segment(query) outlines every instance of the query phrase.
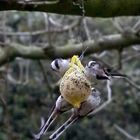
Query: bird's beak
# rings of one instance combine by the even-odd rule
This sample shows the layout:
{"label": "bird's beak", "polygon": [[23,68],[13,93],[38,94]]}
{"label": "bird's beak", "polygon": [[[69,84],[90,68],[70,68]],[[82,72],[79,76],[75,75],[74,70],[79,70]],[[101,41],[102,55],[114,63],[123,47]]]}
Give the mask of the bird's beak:
{"label": "bird's beak", "polygon": [[96,79],[99,80],[110,80],[110,78],[106,75],[96,75]]}

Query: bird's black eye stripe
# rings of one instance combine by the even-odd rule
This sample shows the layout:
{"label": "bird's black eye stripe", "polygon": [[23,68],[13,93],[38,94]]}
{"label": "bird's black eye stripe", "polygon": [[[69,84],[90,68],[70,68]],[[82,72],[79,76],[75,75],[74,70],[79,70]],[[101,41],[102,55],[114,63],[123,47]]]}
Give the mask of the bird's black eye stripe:
{"label": "bird's black eye stripe", "polygon": [[93,61],[91,62],[91,66],[93,66],[97,63],[94,61]]}
{"label": "bird's black eye stripe", "polygon": [[59,69],[60,68],[58,63],[58,59],[56,59],[54,63],[57,69]]}
{"label": "bird's black eye stripe", "polygon": [[97,63],[95,61],[91,61],[88,63],[88,67],[91,67],[95,65]]}

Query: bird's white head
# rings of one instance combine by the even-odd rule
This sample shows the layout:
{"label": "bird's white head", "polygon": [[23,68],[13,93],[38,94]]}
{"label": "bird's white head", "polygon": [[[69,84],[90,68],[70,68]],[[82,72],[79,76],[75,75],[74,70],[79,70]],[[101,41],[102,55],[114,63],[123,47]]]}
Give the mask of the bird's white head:
{"label": "bird's white head", "polygon": [[51,64],[52,71],[53,70],[57,72],[57,73],[62,75],[68,70],[70,61],[71,60],[67,59],[57,58],[59,59],[55,59]]}

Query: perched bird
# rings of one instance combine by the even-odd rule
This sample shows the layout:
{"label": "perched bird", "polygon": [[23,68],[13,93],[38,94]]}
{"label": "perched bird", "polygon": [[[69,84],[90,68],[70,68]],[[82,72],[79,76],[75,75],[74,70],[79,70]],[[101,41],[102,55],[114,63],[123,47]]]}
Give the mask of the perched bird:
{"label": "perched bird", "polygon": [[89,61],[85,68],[84,67],[81,63],[80,58],[79,60],[78,56],[73,56],[71,60],[69,59],[55,59],[51,64],[52,69],[62,76],[62,80],[60,84],[60,91],[62,95],[59,96],[52,111],[50,116],[46,122],[40,129],[39,133],[35,135],[34,134],[35,139],[40,139],[41,136],[46,133],[47,130],[57,117],[57,116],[66,111],[71,110],[72,107],[74,111],[72,115],[67,122],[66,122],[56,131],[50,136],[50,139],[54,140],[58,138],[69,126],[77,120],[85,116],[95,109],[99,104],[100,102],[100,96],[97,94],[100,93],[96,90],[91,88],[91,80],[96,80],[94,79],[101,80],[108,80],[110,76],[125,76],[115,72],[113,73],[111,69],[107,68],[104,68],[101,64],[96,61]]}
{"label": "perched bird", "polygon": [[53,70],[58,74],[61,76],[63,76],[66,71],[68,70],[70,62],[70,59],[66,59],[59,58],[55,59],[53,62],[52,60],[51,66],[52,70]]}
{"label": "perched bird", "polygon": [[82,102],[80,108],[74,108],[72,114],[68,120],[60,127],[49,137],[49,140],[57,140],[62,133],[75,122],[80,119],[86,116],[90,113],[96,108],[97,108],[97,105],[98,107],[101,101],[100,95],[99,91],[98,91],[93,88],[92,90],[92,94],[88,97],[86,101]]}
{"label": "perched bird", "polygon": [[90,62],[86,65],[85,70],[86,75],[88,78],[89,79],[93,79],[91,78],[96,77],[96,79],[101,80],[107,80],[110,78],[108,76],[102,67],[100,67],[100,64],[95,61],[88,61]]}
{"label": "perched bird", "polygon": [[95,79],[101,80],[105,80],[110,78],[108,77],[128,77],[124,74],[122,74],[118,72],[118,71],[113,68],[112,68],[103,62],[102,61],[98,62],[100,61],[89,61],[85,68],[86,69],[86,73],[88,77],[94,76],[97,78]]}
{"label": "perched bird", "polygon": [[[87,72],[87,74],[86,72],[87,76],[91,77],[91,75],[95,77],[93,78],[95,78],[99,80],[104,80],[108,79],[108,76],[113,77],[127,77],[126,75],[119,72],[113,68],[109,66],[109,65],[102,61],[97,59],[93,58],[93,61],[89,61],[85,68]],[[51,64],[51,67],[54,71],[59,72],[59,73],[61,76],[68,70],[70,62],[70,59],[66,59],[58,58],[59,59],[55,59]]]}
{"label": "perched bird", "polygon": [[[71,98],[76,98],[71,100],[78,100],[78,97],[74,95],[78,93],[78,92],[82,95],[83,94],[86,94],[87,91],[86,90],[85,91],[86,87],[84,87],[84,91],[83,88],[82,90],[83,86],[88,86],[84,84],[89,84],[89,87],[87,87],[89,91],[88,90],[88,94],[92,93],[93,91],[93,90],[90,85],[90,81],[89,81],[86,79],[87,77],[87,73],[86,73],[84,68],[77,56],[74,56],[71,61],[71,63],[69,59],[55,59],[51,64],[51,68],[57,72],[57,73],[62,75],[62,77],[65,73],[69,74],[73,74],[71,75],[70,75],[69,79],[67,79],[63,81],[67,83],[67,86],[70,85],[72,86],[66,88],[69,88],[65,90],[68,90],[66,91],[72,90],[73,97]],[[53,108],[50,116],[46,122],[43,125],[40,129],[39,133],[38,134],[34,134],[34,138],[36,139],[40,139],[41,136],[44,135],[50,126],[54,121],[57,117],[59,115],[62,113],[67,111],[71,109],[72,107],[72,105],[65,100],[63,96],[60,95],[56,101],[56,102]],[[93,70],[89,74],[91,75],[88,75],[89,77],[93,77],[91,76],[98,78],[95,76],[99,73],[98,72],[95,71],[98,70],[98,66],[97,69],[95,64],[94,66],[90,61],[88,64],[89,69]],[[106,76],[103,72],[99,74],[102,74],[102,76]],[[84,83],[77,84],[82,81]],[[80,107],[81,104],[79,104],[78,107]],[[73,79],[76,77],[78,79]],[[73,89],[74,91],[76,93],[73,93]],[[95,69],[94,71],[94,67],[95,65]],[[83,102],[84,100],[80,101]],[[72,81],[70,80],[71,78],[72,80]],[[100,69],[99,71],[101,71]],[[74,74],[73,72],[74,70]],[[66,81],[68,80],[68,82]],[[71,91],[70,92],[71,94]],[[81,93],[82,91],[82,94]]]}
{"label": "perched bird", "polygon": [[60,92],[62,96],[63,96],[66,101],[73,105],[73,107],[78,108],[80,107],[81,103],[87,99],[91,93],[91,84],[89,80],[87,78],[85,74],[85,69],[78,57],[74,55],[71,59],[68,70],[67,70],[61,80],[60,85]]}
{"label": "perched bird", "polygon": [[[85,68],[85,72],[84,70],[85,75],[90,82],[98,83],[97,80],[108,80],[109,78],[109,74],[105,74],[107,73],[104,71],[103,67],[101,67],[99,63],[95,61],[89,61]],[[51,64],[51,68],[55,71],[60,75],[63,76],[66,71],[68,70],[70,62],[70,59],[63,59],[59,58],[61,59],[55,59]]]}
{"label": "perched bird", "polygon": [[52,109],[51,113],[48,119],[45,123],[45,125],[44,123],[40,129],[39,133],[33,135],[36,140],[40,139],[42,135],[44,135],[50,126],[55,120],[59,115],[71,109],[72,107],[71,103],[70,105],[65,99],[64,101],[64,98],[60,95],[57,99],[55,104],[53,108]]}
{"label": "perched bird", "polygon": [[[34,136],[37,140],[38,139],[42,136],[41,135],[45,134],[49,127],[54,121],[57,117],[58,115],[71,109],[72,107],[72,105],[70,104],[60,95],[56,101],[56,102],[53,108],[50,116],[46,122],[40,129],[39,133],[38,134],[34,134]],[[51,64],[51,68],[59,74],[64,74],[69,68],[70,64],[70,60],[68,59],[64,59],[58,58],[60,59],[55,59]],[[83,66],[80,67],[83,69]],[[75,66],[76,68],[78,67],[76,66]]]}
{"label": "perched bird", "polygon": [[80,103],[87,99],[87,98],[91,93],[91,82],[96,83],[98,82],[95,80],[107,80],[109,79],[107,74],[105,72],[96,61],[90,61],[84,69],[84,67],[81,63],[80,59],[79,57],[74,55],[71,59],[72,60],[60,59],[55,59],[51,64],[52,69],[54,70],[63,76],[61,81],[60,84],[60,90],[61,94],[65,99],[66,100],[75,107],[80,107]]}

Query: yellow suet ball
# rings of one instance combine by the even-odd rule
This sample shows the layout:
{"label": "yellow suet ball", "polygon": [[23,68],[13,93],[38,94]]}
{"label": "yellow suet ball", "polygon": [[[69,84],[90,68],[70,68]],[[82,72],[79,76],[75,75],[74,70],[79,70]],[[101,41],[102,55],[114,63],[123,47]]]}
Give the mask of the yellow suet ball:
{"label": "yellow suet ball", "polygon": [[61,94],[65,99],[67,101],[75,107],[78,108],[80,107],[81,103],[87,99],[91,93],[92,92],[91,88],[91,84],[89,80],[87,78],[84,71],[86,71],[85,70],[78,57],[74,55],[71,59],[71,61],[69,67],[69,68],[64,75],[61,81],[60,86],[60,90]]}

